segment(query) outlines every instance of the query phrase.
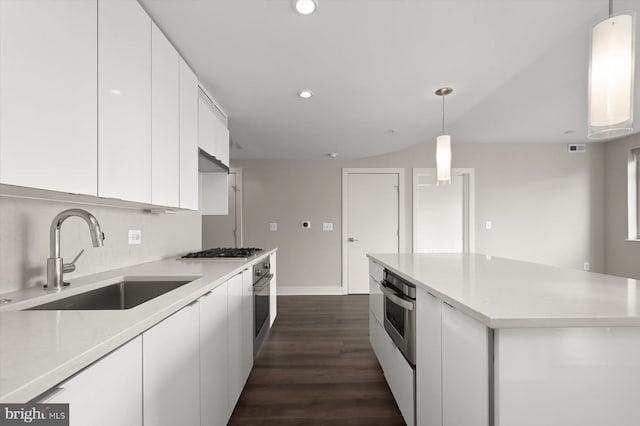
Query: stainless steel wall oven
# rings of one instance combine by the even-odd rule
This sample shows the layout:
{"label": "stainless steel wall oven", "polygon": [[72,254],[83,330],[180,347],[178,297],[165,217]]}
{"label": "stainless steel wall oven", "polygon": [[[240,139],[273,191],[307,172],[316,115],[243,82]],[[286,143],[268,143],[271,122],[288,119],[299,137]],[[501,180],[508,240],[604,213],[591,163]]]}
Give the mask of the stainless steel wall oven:
{"label": "stainless steel wall oven", "polygon": [[263,341],[268,333],[270,326],[270,285],[273,275],[270,270],[271,267],[268,256],[267,259],[258,263],[253,266],[253,280],[254,316],[254,359],[258,353]]}
{"label": "stainless steel wall oven", "polygon": [[403,355],[412,366],[415,366],[415,343],[416,337],[415,333],[416,315],[416,286],[386,270],[384,271],[384,279],[381,284],[381,288],[384,298],[384,327],[387,332]]}

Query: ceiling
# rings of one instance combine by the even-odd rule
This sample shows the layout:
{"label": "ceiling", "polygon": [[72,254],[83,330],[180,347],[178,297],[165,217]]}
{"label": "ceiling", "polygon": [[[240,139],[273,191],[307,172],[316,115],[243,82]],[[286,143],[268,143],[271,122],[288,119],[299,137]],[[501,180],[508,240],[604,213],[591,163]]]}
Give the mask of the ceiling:
{"label": "ceiling", "polygon": [[[289,0],[139,0],[198,74],[201,81],[229,115],[232,144],[231,157],[258,159],[313,159],[336,151],[341,157],[360,158],[389,152],[427,141],[433,143],[441,128],[442,100],[433,94],[438,87],[451,86],[455,91],[446,98],[446,123],[455,143],[508,142],[586,142],[586,114],[589,47],[591,26],[608,15],[607,0],[320,0],[316,13],[306,16],[295,13]],[[640,0],[619,0],[614,3],[615,11],[632,10],[640,14]],[[296,93],[305,88],[314,92],[312,100],[301,100]],[[636,78],[636,105],[640,105],[640,81]]]}

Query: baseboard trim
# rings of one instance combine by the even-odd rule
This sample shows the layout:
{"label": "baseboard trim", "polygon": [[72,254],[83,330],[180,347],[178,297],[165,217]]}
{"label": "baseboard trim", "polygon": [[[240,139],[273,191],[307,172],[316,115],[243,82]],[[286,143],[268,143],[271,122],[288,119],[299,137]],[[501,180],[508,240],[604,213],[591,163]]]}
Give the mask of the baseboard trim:
{"label": "baseboard trim", "polygon": [[332,287],[326,286],[318,287],[320,286],[303,286],[289,287],[277,286],[277,292],[278,296],[301,295],[342,295],[344,294],[341,286],[336,286]]}

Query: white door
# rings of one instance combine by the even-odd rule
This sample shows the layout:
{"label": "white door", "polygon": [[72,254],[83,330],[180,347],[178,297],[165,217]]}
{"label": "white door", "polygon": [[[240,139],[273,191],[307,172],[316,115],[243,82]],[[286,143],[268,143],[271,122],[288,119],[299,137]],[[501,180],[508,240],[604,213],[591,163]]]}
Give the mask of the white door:
{"label": "white door", "polygon": [[343,278],[346,278],[345,288],[349,294],[365,294],[369,293],[368,264],[367,253],[398,253],[400,249],[401,228],[402,220],[403,170],[393,169],[368,169],[364,170],[350,169],[343,169],[343,212],[344,216],[343,243],[345,259]]}
{"label": "white door", "polygon": [[473,251],[473,222],[473,169],[456,169],[452,170],[451,184],[437,185],[435,169],[414,169],[413,178],[413,249],[415,253],[459,253]]}
{"label": "white door", "polygon": [[242,247],[242,179],[241,170],[237,169],[232,169],[228,176],[228,215],[214,215],[202,214],[202,233],[203,231],[202,244],[202,248],[221,247]]}

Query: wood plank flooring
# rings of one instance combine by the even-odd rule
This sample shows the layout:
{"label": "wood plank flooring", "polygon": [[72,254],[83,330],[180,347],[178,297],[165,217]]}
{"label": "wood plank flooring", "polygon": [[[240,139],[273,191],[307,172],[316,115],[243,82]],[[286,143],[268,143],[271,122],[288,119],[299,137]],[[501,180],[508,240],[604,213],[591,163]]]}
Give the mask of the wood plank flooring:
{"label": "wood plank flooring", "polygon": [[278,316],[269,336],[265,342],[229,423],[233,425],[405,425],[369,343],[368,295],[351,295],[346,296],[286,296],[278,298]]}

